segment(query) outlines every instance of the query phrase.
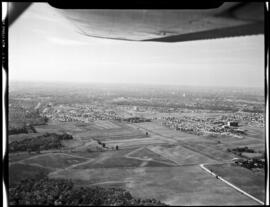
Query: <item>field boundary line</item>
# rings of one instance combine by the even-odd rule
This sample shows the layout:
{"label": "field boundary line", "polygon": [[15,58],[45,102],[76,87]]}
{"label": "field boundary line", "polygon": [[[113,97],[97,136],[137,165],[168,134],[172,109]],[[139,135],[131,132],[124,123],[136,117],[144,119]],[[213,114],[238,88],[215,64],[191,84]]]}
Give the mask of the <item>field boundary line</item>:
{"label": "field boundary line", "polygon": [[[172,164],[168,162],[170,161],[174,163],[175,165],[179,165],[175,163],[173,161],[166,158],[168,161],[161,161],[150,158],[151,159],[147,159],[136,157],[131,156],[131,154],[133,154],[138,151],[144,149],[146,149],[152,152],[153,153],[160,155],[162,157],[160,154],[154,152],[146,147],[139,147],[141,148],[137,148],[137,149],[130,152],[125,155],[126,158],[139,160],[141,161],[145,161],[143,162],[147,161],[147,162],[149,161],[156,162],[168,165],[169,163],[169,165]],[[145,166],[141,166],[139,167],[143,167]],[[163,158],[165,158],[164,156]]]}
{"label": "field boundary line", "polygon": [[245,195],[254,200],[262,205],[264,205],[264,202],[261,201],[248,193],[239,188],[228,181],[224,179],[220,176],[217,175],[204,166],[204,164],[200,164],[200,167],[207,172],[214,176],[218,179],[219,179],[236,190],[241,193]]}
{"label": "field boundary line", "polygon": [[[134,150],[126,154],[125,157],[129,158],[129,157],[131,153],[132,154],[133,154],[138,151],[143,149],[145,147],[143,146],[138,148],[137,148]],[[130,157],[130,158],[134,158],[132,157]]]}
{"label": "field boundary line", "polygon": [[161,152],[157,152],[152,150],[147,147],[147,149],[154,153],[155,153],[168,160],[169,161],[173,162],[173,163],[177,165],[175,166],[179,166],[181,164],[177,163],[179,162],[171,158],[168,154],[169,153],[163,152],[163,155]]}
{"label": "field boundary line", "polygon": [[215,162],[219,162],[220,161],[211,156],[207,154],[203,153],[198,150],[195,149],[191,147],[186,145],[186,144],[181,141],[179,141],[180,146],[191,151],[195,152],[196,153],[204,156],[211,159],[212,160],[217,161]]}

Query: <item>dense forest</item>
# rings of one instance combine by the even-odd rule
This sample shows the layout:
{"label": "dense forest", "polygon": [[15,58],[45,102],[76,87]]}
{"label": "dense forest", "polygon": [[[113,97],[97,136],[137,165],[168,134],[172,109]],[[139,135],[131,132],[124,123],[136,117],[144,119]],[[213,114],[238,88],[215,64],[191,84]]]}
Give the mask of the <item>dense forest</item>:
{"label": "dense forest", "polygon": [[71,180],[59,179],[49,179],[46,177],[39,180],[29,179],[24,180],[12,188],[9,189],[9,204],[12,205],[71,205],[75,206],[79,205],[98,206],[102,205],[109,206],[121,205],[122,206],[163,206],[166,205],[154,199],[137,199],[133,197],[129,192],[123,189],[117,188],[113,188],[91,187],[85,187],[75,188]]}
{"label": "dense forest", "polygon": [[52,149],[58,149],[62,147],[61,140],[64,140],[73,139],[72,135],[66,134],[60,134],[50,133],[46,133],[46,134],[39,136],[35,138],[30,138],[19,141],[15,141],[9,144],[9,148],[10,152],[28,151],[28,152],[32,151],[36,151]]}
{"label": "dense forest", "polygon": [[20,127],[18,127],[10,126],[8,132],[9,135],[19,134],[23,133],[27,134],[28,133],[36,133],[36,132],[35,128],[31,125],[25,126],[27,125]]}

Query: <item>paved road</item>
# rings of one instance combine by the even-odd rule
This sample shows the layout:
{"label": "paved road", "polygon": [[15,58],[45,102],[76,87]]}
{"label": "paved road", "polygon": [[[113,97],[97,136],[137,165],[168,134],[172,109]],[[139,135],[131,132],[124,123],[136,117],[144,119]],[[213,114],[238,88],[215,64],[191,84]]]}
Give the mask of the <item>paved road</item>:
{"label": "paved road", "polygon": [[259,203],[259,204],[264,205],[264,202],[261,201],[248,193],[244,191],[238,187],[229,182],[220,176],[217,175],[204,166],[204,164],[200,164],[200,167],[207,172],[214,176],[218,179],[220,179],[220,180],[236,190],[241,193],[254,200]]}

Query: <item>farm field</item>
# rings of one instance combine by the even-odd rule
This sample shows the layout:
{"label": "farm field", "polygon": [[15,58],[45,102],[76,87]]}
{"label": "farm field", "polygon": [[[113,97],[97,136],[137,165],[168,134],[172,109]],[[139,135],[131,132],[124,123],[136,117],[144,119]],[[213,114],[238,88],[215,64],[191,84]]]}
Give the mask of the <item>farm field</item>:
{"label": "farm field", "polygon": [[78,156],[70,155],[62,153],[47,153],[49,154],[44,154],[32,157],[24,160],[23,163],[28,164],[35,164],[40,166],[45,167],[52,169],[66,168],[67,167],[76,164],[86,161],[87,159]]}
{"label": "farm field", "polygon": [[262,140],[256,140],[255,138],[245,137],[241,139],[234,138],[236,139],[231,138],[227,139],[227,138],[221,140],[220,142],[221,142],[220,146],[223,146],[224,149],[229,148],[243,147],[248,146],[246,147],[251,148],[260,151],[264,152],[265,150],[265,140],[261,139]]}
{"label": "farm field", "polygon": [[219,164],[215,165],[206,165],[205,167],[212,170],[214,173],[235,185],[236,186],[250,194],[260,200],[264,202],[265,200],[265,178],[263,170],[256,172],[250,170],[233,164]]}
{"label": "farm field", "polygon": [[261,128],[253,126],[242,126],[241,128],[245,130],[247,130],[247,137],[249,137],[254,138],[259,140],[264,141],[265,135],[265,128]]}
{"label": "farm field", "polygon": [[142,138],[136,139],[126,139],[120,140],[106,141],[106,143],[109,147],[117,145],[121,148],[134,148],[142,146],[150,145],[155,144],[162,144],[175,143],[172,141],[168,141],[168,140],[161,137],[149,137],[151,138],[147,138],[141,139]]}
{"label": "farm field", "polygon": [[[74,140],[66,140],[62,142],[67,149],[65,152],[43,152],[39,154],[30,155],[25,153],[20,156],[13,155],[10,159],[14,162],[11,166],[14,172],[26,165],[22,175],[28,177],[37,173],[43,171],[51,178],[63,178],[72,179],[78,187],[85,186],[100,185],[106,187],[120,187],[129,190],[133,196],[143,198],[155,198],[172,205],[218,205],[222,204],[227,205],[256,205],[255,201],[237,192],[226,184],[202,170],[199,165],[205,163],[219,172],[225,173],[230,181],[237,182],[236,173],[243,176],[247,182],[254,180],[253,186],[244,185],[240,183],[240,188],[252,193],[262,200],[264,191],[260,190],[262,181],[258,178],[253,179],[249,172],[238,168],[230,170],[225,167],[229,165],[219,163],[231,163],[233,158],[238,156],[226,151],[228,147],[237,146],[248,146],[261,147],[263,143],[253,138],[247,137],[240,139],[232,137],[200,137],[169,129],[161,125],[157,122],[129,124],[107,121],[100,121],[91,123],[79,123],[71,122],[66,125],[60,125],[56,122],[52,122],[47,125],[36,127],[39,135],[47,130],[57,133],[64,132],[72,133]],[[106,144],[107,149],[96,151],[98,146],[97,139]],[[23,177],[13,175],[15,183]],[[117,144],[120,150],[114,150]],[[37,170],[31,172],[32,168]],[[20,135],[26,138],[27,135]],[[147,137],[145,132],[149,133]],[[233,175],[230,171],[234,171]]]}
{"label": "farm field", "polygon": [[29,152],[21,152],[19,153],[13,153],[11,154],[10,152],[9,157],[9,163],[15,162],[29,158],[35,155],[31,154],[27,153]]}
{"label": "farm field", "polygon": [[133,167],[154,166],[160,167],[161,166],[175,166],[175,163],[153,152],[146,148],[142,147],[141,148],[133,149],[125,149],[114,152],[111,151],[102,153],[92,161],[85,164],[79,165],[72,169],[80,169],[101,168],[114,168]]}
{"label": "farm field", "polygon": [[143,198],[155,198],[171,205],[207,205],[211,202],[211,205],[256,205],[257,203],[249,198],[239,193],[219,180],[210,175],[204,171],[198,166],[182,166],[180,167],[149,167],[127,168],[109,168],[87,169],[70,169],[61,171],[57,173],[52,173],[48,175],[52,178],[66,178],[71,179],[79,186],[87,185],[89,186],[93,185],[117,187],[121,186],[131,192],[133,196]]}
{"label": "farm field", "polygon": [[174,145],[176,146],[149,146],[149,150],[150,148],[152,151],[157,153],[169,159],[173,160],[179,165],[191,165],[203,163],[215,163],[216,161],[205,155],[201,153],[192,151],[187,148],[184,147],[179,145]]}
{"label": "farm field", "polygon": [[147,136],[142,131],[130,127],[124,123],[108,121],[101,121],[97,121],[85,124],[79,124],[75,122],[64,122],[66,123],[61,122],[51,121],[46,125],[36,126],[36,130],[41,133],[49,132],[52,133],[61,133],[66,132],[71,134],[75,137],[83,141],[87,141],[94,138],[102,141],[107,140],[139,138],[144,138]]}
{"label": "farm field", "polygon": [[115,129],[120,128],[122,127],[118,125],[113,123],[114,122],[108,121],[99,120],[94,122],[96,127],[100,129]]}
{"label": "farm field", "polygon": [[155,135],[159,135],[174,141],[180,145],[190,150],[200,153],[213,159],[219,161],[223,161],[230,160],[237,156],[233,154],[227,152],[227,149],[230,148],[242,147],[246,146],[250,148],[264,152],[265,148],[265,141],[263,131],[260,127],[255,129],[256,133],[255,135],[252,130],[255,127],[248,127],[248,135],[240,139],[235,137],[228,136],[218,137],[204,137],[193,135],[178,131],[169,129],[163,126],[158,122],[151,122],[149,123],[145,123],[133,124],[136,126],[153,132]]}
{"label": "farm field", "polygon": [[180,141],[189,140],[187,141],[194,140],[207,140],[206,138],[197,136],[195,135],[182,132],[174,130],[175,129],[170,129],[166,127],[161,125],[161,122],[157,121],[154,121],[152,122],[137,123],[133,125],[139,128],[153,133],[164,137],[172,139],[176,141]]}
{"label": "farm field", "polygon": [[217,146],[203,143],[192,142],[184,141],[186,142],[181,142],[181,145],[186,148],[195,152],[199,153],[212,159],[218,161],[227,161],[231,160],[236,156],[232,154],[225,151],[225,150],[220,149],[219,150]]}
{"label": "farm field", "polygon": [[14,163],[16,164],[10,164],[9,169],[9,186],[11,187],[15,184],[19,183],[20,181],[28,178],[43,177],[43,175],[47,175],[51,170],[47,168],[31,165],[27,165],[19,163]]}
{"label": "farm field", "polygon": [[[247,130],[247,135],[240,137],[236,137],[224,135],[220,136],[199,136],[182,132],[162,125],[160,120],[154,120],[150,122],[131,123],[109,119],[89,119],[90,121],[80,122],[73,119],[63,122],[57,119],[50,119],[45,125],[35,125],[36,133],[9,135],[9,143],[39,136],[48,133],[62,134],[67,133],[72,135],[73,139],[61,140],[61,148],[46,150],[29,153],[25,152],[11,153],[9,157],[10,182],[11,186],[26,178],[34,178],[46,175],[50,178],[59,179],[71,179],[76,188],[84,186],[119,187],[131,192],[132,196],[143,199],[154,198],[170,205],[258,205],[256,201],[238,192],[230,186],[206,172],[199,166],[203,164],[225,179],[264,202],[264,173],[259,171],[253,172],[241,167],[233,166],[233,159],[239,157],[226,149],[246,146],[264,153],[265,142],[263,129],[258,127],[239,125],[241,129]],[[219,116],[223,113],[193,113],[194,118],[215,117]],[[76,110],[69,106],[65,110],[72,110],[77,117]],[[243,152],[243,156],[257,156],[258,152],[250,155]],[[154,112],[148,114],[150,118],[154,116]],[[163,115],[176,115],[171,112]],[[85,112],[80,112],[82,116]],[[181,115],[191,115],[186,113]]]}

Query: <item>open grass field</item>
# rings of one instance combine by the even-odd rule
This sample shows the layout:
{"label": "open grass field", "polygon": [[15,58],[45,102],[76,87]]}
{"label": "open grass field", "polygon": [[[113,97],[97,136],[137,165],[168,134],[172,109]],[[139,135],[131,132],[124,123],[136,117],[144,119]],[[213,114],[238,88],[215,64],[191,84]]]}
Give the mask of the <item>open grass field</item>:
{"label": "open grass field", "polygon": [[18,153],[9,153],[8,155],[9,161],[9,163],[16,162],[20,161],[21,160],[27,159],[31,157],[37,155],[35,154],[30,154],[27,152],[22,152]]}
{"label": "open grass field", "polygon": [[173,160],[180,165],[191,165],[205,163],[216,163],[215,159],[214,159],[199,152],[193,151],[179,145],[175,145],[177,146],[149,146],[149,150],[150,148],[152,151],[157,153],[169,159]]}
{"label": "open grass field", "polygon": [[82,157],[71,155],[66,154],[62,153],[50,153],[48,154],[43,154],[36,156],[30,158],[23,161],[26,164],[36,164],[45,167],[53,169],[65,168],[72,165],[87,161],[87,159]]}
{"label": "open grass field", "polygon": [[241,128],[245,130],[247,130],[247,137],[256,138],[254,139],[262,140],[262,142],[265,138],[265,128],[261,128],[253,126],[242,126]]}
{"label": "open grass field", "polygon": [[[228,145],[217,144],[218,142],[223,143],[223,139],[227,138],[211,138],[202,137],[181,132],[175,130],[169,129],[157,122],[152,122],[150,123],[140,123],[135,125],[147,129],[151,132],[175,141],[179,145],[178,148],[174,150],[175,152],[170,152],[170,157],[176,156],[180,163],[197,163],[201,161],[204,162],[208,162],[208,161],[212,162],[213,160],[218,161],[224,161],[233,159],[235,156],[225,150],[230,146],[229,141],[225,141]],[[236,138],[229,138],[231,142],[232,139],[236,142],[243,144],[243,140],[240,140]],[[249,140],[251,143],[255,142]],[[164,149],[168,151],[169,149]],[[173,149],[169,150],[173,151]]]}
{"label": "open grass field", "polygon": [[243,139],[231,138],[225,138],[221,140],[221,142],[220,147],[221,146],[225,149],[230,148],[243,147],[248,146],[246,147],[251,148],[255,150],[264,152],[265,150],[265,142],[264,140],[260,140],[248,137],[244,137]]}
{"label": "open grass field", "polygon": [[[77,186],[85,186],[98,185],[104,187],[121,187],[131,192],[133,196],[143,198],[155,198],[165,203],[173,205],[257,205],[257,203],[201,169],[199,165],[204,163],[219,175],[256,197],[263,200],[264,189],[262,185],[264,174],[249,172],[245,169],[240,169],[236,167],[219,163],[230,161],[237,156],[226,151],[229,148],[234,148],[238,146],[250,146],[261,148],[264,144],[263,140],[246,136],[242,139],[230,137],[201,137],[181,132],[161,126],[158,121],[132,124],[128,124],[114,121],[98,121],[89,123],[67,122],[68,123],[51,121],[46,125],[36,127],[38,133],[52,132],[57,133],[67,132],[73,134],[74,140],[63,141],[65,153],[47,153],[29,155],[23,153],[21,157],[15,154],[10,156],[9,160],[16,163],[10,164],[11,178],[13,183],[27,177],[35,176],[42,172],[48,174],[50,178],[59,178],[72,179]],[[97,147],[102,148],[96,140],[101,140],[108,148],[98,152]],[[25,135],[14,137],[13,140],[22,139]],[[115,150],[115,145],[119,145],[119,150]],[[145,136],[147,131],[150,136]]]}
{"label": "open grass field", "polygon": [[102,168],[118,168],[133,167],[131,168],[138,167],[143,167],[149,166],[156,167],[160,167],[165,166],[163,167],[175,166],[175,163],[153,152],[152,152],[146,148],[139,148],[135,149],[127,149],[115,151],[110,151],[101,153],[92,161],[81,165],[77,165],[74,169],[79,169]]}
{"label": "open grass field", "polygon": [[252,195],[258,199],[264,202],[265,198],[265,178],[264,173],[263,171],[259,172],[254,172],[250,170],[243,167],[237,166],[233,164],[219,164],[215,165],[206,165],[205,167],[212,170],[214,173],[220,176],[226,180],[230,182],[241,189]]}
{"label": "open grass field", "polygon": [[185,142],[181,142],[181,146],[182,146],[192,151],[193,151],[217,161],[225,161],[233,159],[236,156],[231,153],[225,151],[227,150],[218,149],[217,146],[213,145],[212,146],[205,143],[190,142],[186,141]]}
{"label": "open grass field", "polygon": [[121,148],[133,148],[150,145],[157,144],[166,144],[170,143],[169,141],[160,137],[151,137],[149,138],[144,138],[126,139],[117,140],[107,141],[105,142],[107,146],[111,147],[111,146],[115,147],[114,146],[118,145],[120,149]]}
{"label": "open grass field", "polygon": [[150,166],[155,167],[167,167],[172,166],[172,164],[168,164],[149,160],[145,161],[123,157],[121,158],[110,158],[100,161],[89,162],[89,163],[77,166],[75,169],[88,169],[107,168],[126,168],[146,167]]}
{"label": "open grass field", "polygon": [[254,149],[255,151],[264,153],[266,148],[266,145],[262,143],[258,143],[260,144],[252,144],[248,145],[248,148]]}
{"label": "open grass field", "polygon": [[151,150],[150,151],[150,147],[141,147],[143,148],[138,148],[138,149],[133,151],[129,153],[128,154],[127,156],[131,158],[147,160],[150,160],[162,162],[168,162],[172,164],[176,164],[169,159],[168,159],[162,155],[155,152]]}
{"label": "open grass field", "polygon": [[51,171],[50,169],[37,166],[21,164],[22,163],[14,163],[16,164],[11,164],[9,167],[9,186],[11,186],[18,183],[22,180],[29,178],[42,177],[42,175],[46,175]]}
{"label": "open grass field", "polygon": [[126,129],[126,130],[119,129],[121,130],[105,131],[96,130],[94,131],[90,131],[86,133],[81,133],[79,134],[82,140],[97,139],[102,141],[113,140],[125,139],[140,138],[144,138],[147,136],[139,131]]}
{"label": "open grass field", "polygon": [[118,125],[113,123],[114,122],[108,121],[99,120],[94,122],[96,127],[97,127],[101,129],[111,129],[120,128],[122,127]]}
{"label": "open grass field", "polygon": [[61,133],[66,132],[72,134],[74,138],[77,138],[81,140],[86,141],[93,139],[98,139],[102,141],[105,140],[126,139],[137,138],[144,138],[147,136],[141,130],[135,129],[130,127],[124,123],[113,121],[105,121],[97,121],[85,124],[86,123],[68,122],[63,122],[51,121],[46,125],[37,126],[36,128],[37,132],[43,133],[47,132],[52,133]]}
{"label": "open grass field", "polygon": [[242,153],[242,156],[248,158],[258,158],[256,159],[264,158],[264,155],[261,153],[244,153],[246,152]]}
{"label": "open grass field", "polygon": [[173,130],[175,129],[170,129],[164,126],[162,126],[160,121],[154,121],[152,122],[148,122],[138,123],[134,124],[134,126],[147,131],[150,133],[160,135],[168,138],[173,139],[176,141],[191,140],[198,140],[203,139],[205,138],[201,137],[191,134],[186,133],[179,131]]}
{"label": "open grass field", "polygon": [[182,166],[180,167],[151,167],[129,168],[113,168],[83,169],[72,169],[64,170],[58,173],[53,173],[49,175],[52,178],[70,178],[78,185],[96,185],[116,187],[122,187],[130,191],[133,196],[143,198],[155,198],[172,205],[252,205],[256,205],[256,202],[236,191],[221,181],[215,178],[204,171],[198,166]]}

